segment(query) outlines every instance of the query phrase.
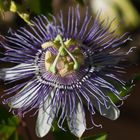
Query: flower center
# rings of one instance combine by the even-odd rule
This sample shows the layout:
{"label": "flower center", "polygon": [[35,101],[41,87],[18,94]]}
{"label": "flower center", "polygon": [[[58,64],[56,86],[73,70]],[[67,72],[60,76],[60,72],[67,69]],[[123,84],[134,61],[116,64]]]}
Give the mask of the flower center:
{"label": "flower center", "polygon": [[79,47],[80,47],[80,44],[76,41],[72,39],[66,40],[68,41],[63,41],[63,37],[62,39],[61,35],[57,35],[57,36],[54,41],[50,41],[46,42],[40,46],[44,49],[46,50],[45,55],[45,66],[46,70],[54,74],[58,74],[62,77],[66,76],[74,72],[79,69],[80,66],[84,64],[84,57]]}

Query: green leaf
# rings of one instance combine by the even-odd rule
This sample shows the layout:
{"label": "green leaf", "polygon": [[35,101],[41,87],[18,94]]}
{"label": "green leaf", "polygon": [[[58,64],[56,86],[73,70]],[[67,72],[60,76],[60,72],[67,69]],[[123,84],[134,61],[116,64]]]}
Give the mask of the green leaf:
{"label": "green leaf", "polygon": [[33,25],[30,21],[30,13],[26,11],[28,10],[26,10],[27,4],[26,3],[22,4],[16,3],[15,1],[11,1],[10,10],[11,12],[15,12],[27,23],[31,25]]}
{"label": "green leaf", "polygon": [[8,0],[0,0],[0,12],[2,12],[8,10],[9,10],[10,6],[10,1]]}
{"label": "green leaf", "polygon": [[134,84],[140,81],[140,72],[139,74],[135,74],[132,79]]}
{"label": "green leaf", "polygon": [[64,132],[66,131],[59,130],[61,131],[54,131],[53,134],[56,139],[57,140],[76,140],[76,137],[73,135],[68,131]]}
{"label": "green leaf", "polygon": [[52,0],[28,0],[24,1],[8,0],[0,0],[0,10],[1,14],[6,11],[10,11],[18,14],[20,17],[21,18],[27,23],[31,25],[33,25],[30,21],[30,15],[33,14],[47,14],[52,13]]}
{"label": "green leaf", "polygon": [[[20,122],[18,118],[12,115],[2,106],[0,106],[0,112],[2,112],[0,116],[0,136],[1,140],[14,140],[18,140],[17,129],[19,125]],[[14,136],[14,139],[13,138]]]}
{"label": "green leaf", "polygon": [[80,5],[84,5],[84,0],[76,0],[76,2],[80,4]]}
{"label": "green leaf", "polygon": [[91,136],[83,138],[81,139],[84,140],[107,140],[108,135],[106,134],[108,133],[101,133],[103,134],[99,134],[95,136]]}
{"label": "green leaf", "polygon": [[68,131],[63,131],[58,127],[56,119],[53,123],[53,130],[52,131],[54,136],[56,140],[76,140],[76,137],[70,132],[68,128],[67,123],[65,120],[64,125],[63,127]]}
{"label": "green leaf", "polygon": [[15,131],[12,136],[11,136],[9,140],[19,140],[18,135],[19,134]]}
{"label": "green leaf", "polygon": [[[52,13],[52,0],[33,0],[25,1],[23,4],[23,2],[20,4],[16,2],[13,0],[11,1],[10,10],[10,11],[15,12],[27,23],[31,25],[33,25],[30,21],[30,17],[31,13],[38,14],[45,14]],[[27,9],[31,10],[30,11],[29,13]]]}
{"label": "green leaf", "polygon": [[52,0],[29,0],[28,2],[27,0],[27,5],[28,5],[32,13],[33,12],[37,14],[45,14],[52,13]]}
{"label": "green leaf", "polygon": [[[136,77],[134,75],[133,77],[129,79],[125,86],[122,86],[116,83],[110,82],[111,83],[115,85],[115,88],[116,86],[119,92],[120,92],[120,96],[122,97],[126,97],[124,96],[129,95],[130,92],[134,86],[136,81]],[[113,92],[107,92],[107,95],[111,98],[114,103],[118,103],[119,101],[119,100]]]}
{"label": "green leaf", "polygon": [[30,20],[30,15],[27,13],[23,13],[17,12],[20,17],[28,24],[33,26],[35,25],[31,23]]}

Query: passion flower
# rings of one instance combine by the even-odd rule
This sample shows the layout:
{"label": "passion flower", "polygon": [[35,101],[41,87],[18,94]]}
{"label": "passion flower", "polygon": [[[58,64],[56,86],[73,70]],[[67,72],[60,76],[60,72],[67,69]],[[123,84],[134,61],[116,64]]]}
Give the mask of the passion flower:
{"label": "passion flower", "polygon": [[100,14],[98,13],[95,19],[88,14],[88,8],[83,21],[80,15],[79,8],[69,8],[67,22],[64,22],[64,18],[62,12],[60,12],[60,16],[57,20],[53,15],[51,23],[46,16],[36,16],[32,22],[35,26],[29,25],[26,27],[22,27],[18,30],[5,37],[4,42],[1,42],[1,46],[5,49],[5,55],[1,60],[6,62],[10,62],[16,64],[16,66],[9,68],[5,68],[0,71],[5,74],[4,79],[9,88],[5,90],[7,98],[2,103],[8,104],[13,111],[21,115],[22,115],[34,109],[37,110],[38,114],[36,129],[37,136],[42,137],[46,135],[50,129],[55,118],[59,127],[64,130],[63,124],[66,119],[69,128],[72,133],[78,137],[82,136],[83,132],[87,129],[86,120],[85,107],[89,111],[91,116],[90,119],[93,126],[97,126],[92,119],[97,109],[102,116],[103,116],[113,120],[118,119],[120,112],[117,106],[113,103],[112,96],[121,101],[125,98],[121,96],[120,87],[125,90],[125,82],[118,77],[124,70],[121,64],[128,52],[122,51],[122,45],[129,39],[126,34],[119,37],[114,34],[115,30],[111,32],[109,31],[111,24],[104,21],[99,22]]}

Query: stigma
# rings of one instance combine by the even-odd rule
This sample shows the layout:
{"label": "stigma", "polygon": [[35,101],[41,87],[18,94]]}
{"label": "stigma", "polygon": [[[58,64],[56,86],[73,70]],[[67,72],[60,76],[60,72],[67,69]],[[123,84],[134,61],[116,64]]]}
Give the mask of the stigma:
{"label": "stigma", "polygon": [[[61,35],[57,35],[55,39],[52,41],[48,41],[42,44],[41,46],[45,51],[45,65],[46,71],[50,72],[54,74],[61,75],[59,76],[64,77],[76,72],[84,63],[84,57],[80,48],[80,43],[78,41],[71,39],[63,40],[62,36]],[[53,51],[50,50],[55,50],[55,54]]]}

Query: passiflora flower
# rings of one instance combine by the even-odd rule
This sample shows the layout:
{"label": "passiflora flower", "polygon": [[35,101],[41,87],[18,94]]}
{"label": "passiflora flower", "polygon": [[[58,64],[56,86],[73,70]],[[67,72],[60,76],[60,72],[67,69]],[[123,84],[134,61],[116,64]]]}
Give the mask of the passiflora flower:
{"label": "passiflora flower", "polygon": [[109,30],[111,23],[106,23],[105,21],[99,22],[100,12],[97,15],[95,19],[89,15],[87,8],[84,20],[80,16],[79,7],[75,8],[69,8],[66,22],[64,22],[64,17],[61,11],[59,18],[52,16],[52,21],[49,21],[47,17],[42,15],[35,17],[33,21],[31,21],[34,26],[30,25],[21,28],[15,32],[11,32],[10,35],[5,36],[4,41],[0,44],[5,50],[4,56],[0,61],[9,62],[17,65],[10,68],[5,68],[0,71],[6,75],[2,77],[8,85],[8,89],[5,90],[4,100],[3,103],[9,105],[14,112],[24,116],[28,112],[35,109],[38,114],[36,126],[36,132],[37,136],[42,137],[46,135],[52,126],[54,119],[56,119],[59,127],[64,130],[63,124],[66,119],[70,131],[77,137],[81,137],[84,131],[88,128],[86,124],[86,120],[85,107],[89,112],[92,126],[101,126],[95,124],[94,121],[93,116],[97,110],[103,116],[112,120],[116,120],[119,116],[120,112],[117,106],[113,103],[112,96],[122,101],[127,97],[122,97],[120,89],[125,89],[125,84],[126,82],[120,79],[120,75],[125,70],[121,63],[131,50],[126,52],[121,49],[123,44],[130,38],[125,34],[119,37],[114,35],[115,29],[111,33]]}

